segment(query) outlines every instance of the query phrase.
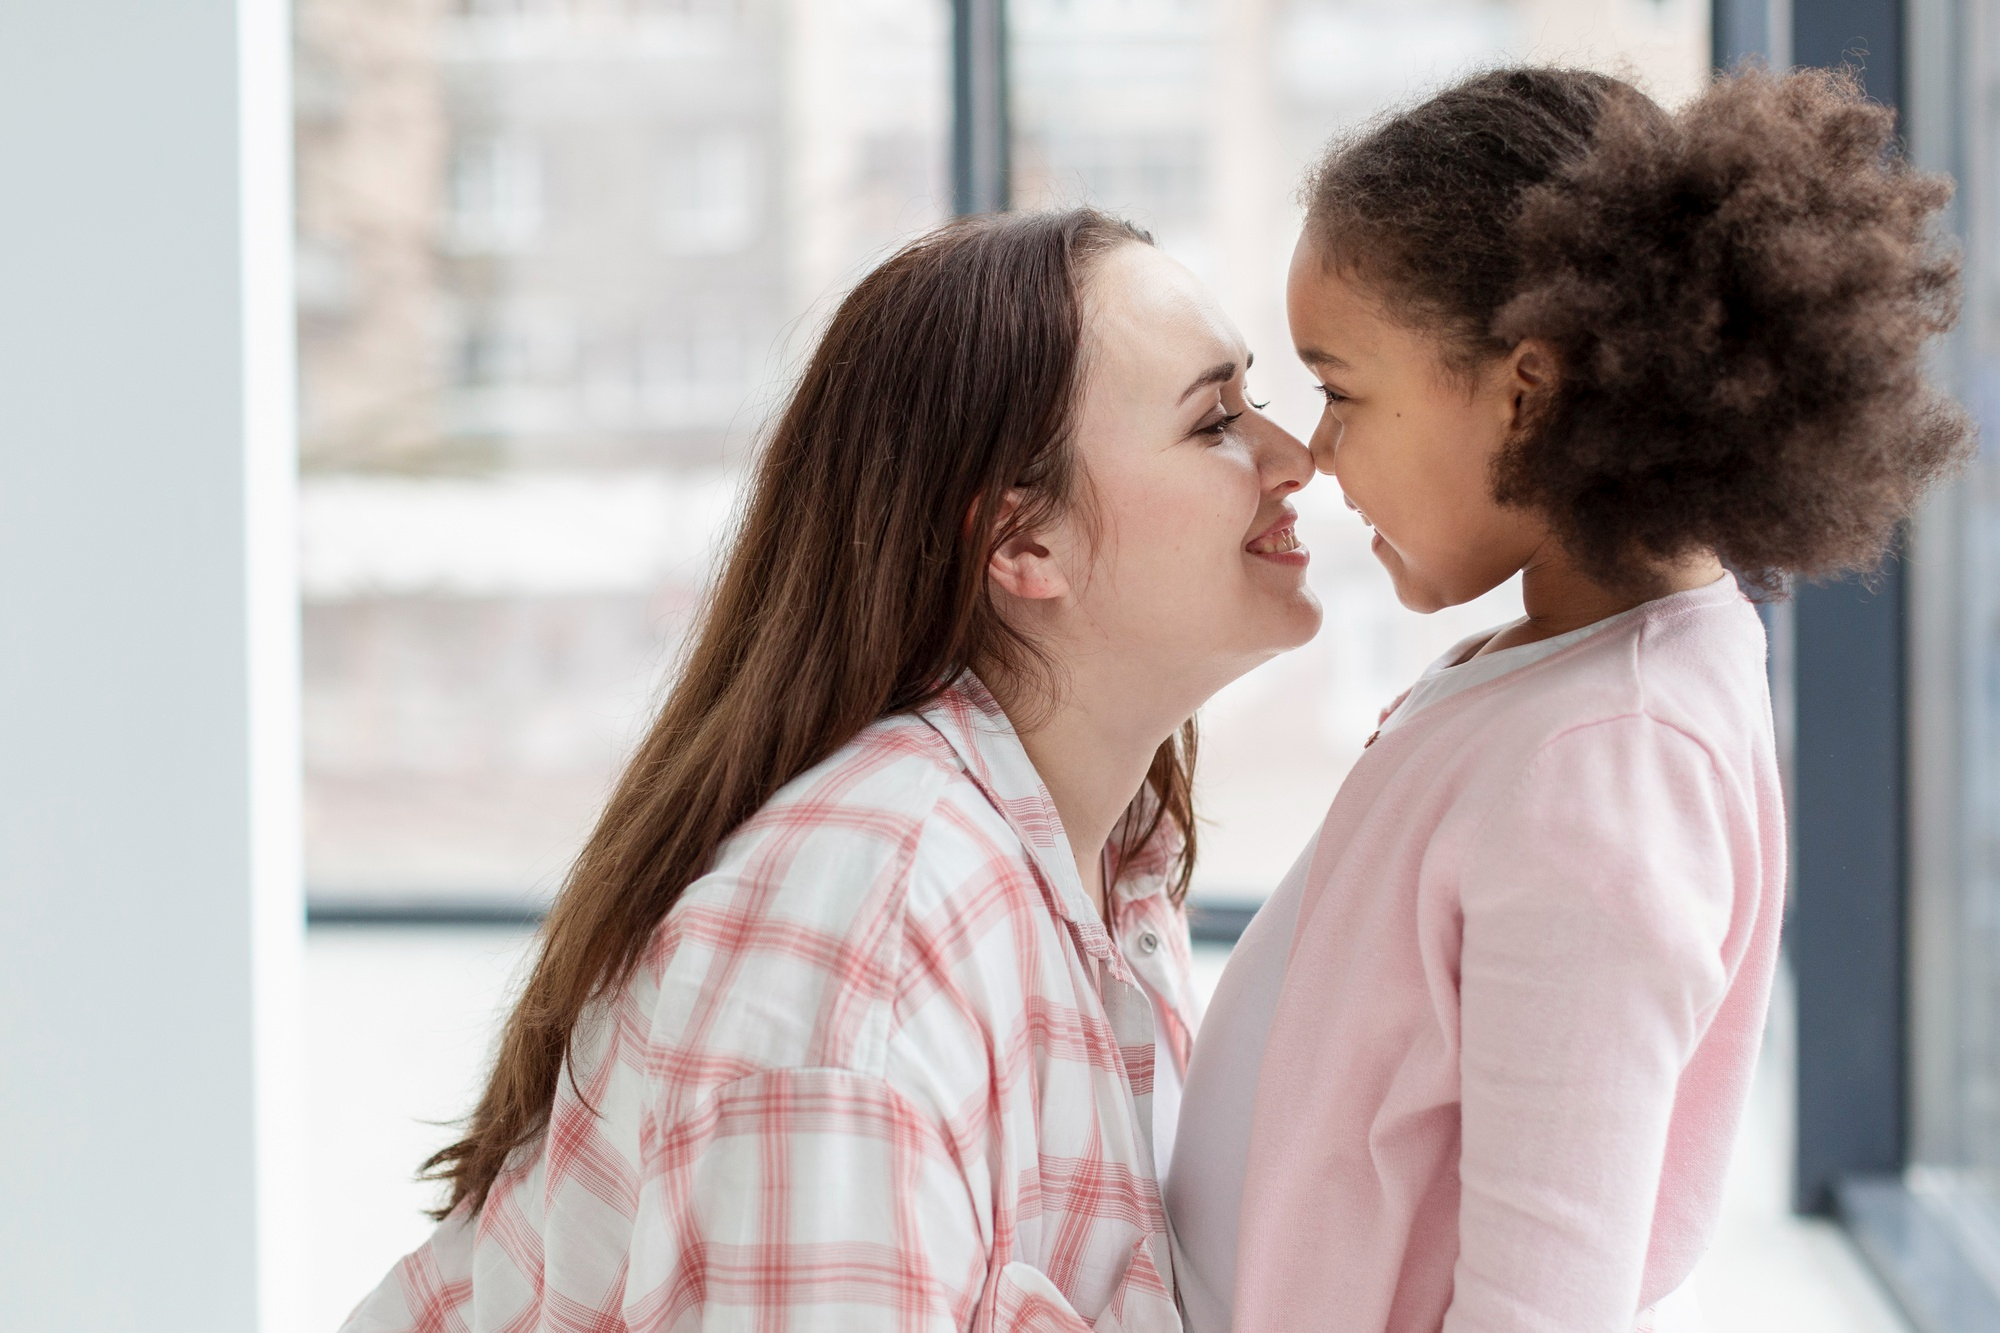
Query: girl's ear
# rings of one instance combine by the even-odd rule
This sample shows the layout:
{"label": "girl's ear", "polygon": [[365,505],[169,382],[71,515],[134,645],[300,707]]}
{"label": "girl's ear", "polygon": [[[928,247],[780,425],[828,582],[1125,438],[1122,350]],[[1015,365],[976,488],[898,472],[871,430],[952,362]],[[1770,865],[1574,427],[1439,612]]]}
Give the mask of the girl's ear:
{"label": "girl's ear", "polygon": [[1010,491],[1003,501],[995,521],[995,533],[1001,536],[988,561],[989,578],[994,587],[1013,597],[1028,601],[1044,601],[1062,597],[1071,590],[1067,577],[1049,548],[1036,533],[1024,530],[1007,531],[1022,503],[1020,492]]}
{"label": "girl's ear", "polygon": [[1505,368],[1505,394],[1509,429],[1518,428],[1555,387],[1559,378],[1559,363],[1552,348],[1538,339],[1528,339],[1517,345],[1507,357]]}

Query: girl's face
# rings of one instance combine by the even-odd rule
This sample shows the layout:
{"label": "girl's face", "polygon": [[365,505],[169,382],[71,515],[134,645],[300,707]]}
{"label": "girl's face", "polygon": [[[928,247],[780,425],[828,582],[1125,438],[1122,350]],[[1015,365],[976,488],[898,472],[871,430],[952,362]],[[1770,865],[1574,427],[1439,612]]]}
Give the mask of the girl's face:
{"label": "girl's face", "polygon": [[1097,260],[1086,288],[1084,374],[1074,436],[1082,493],[1068,515],[1031,541],[1054,581],[1027,595],[1028,631],[1071,658],[1071,668],[1132,675],[1131,686],[1189,712],[1217,688],[1278,652],[1307,642],[1320,626],[1321,608],[1306,582],[1307,553],[1297,539],[1289,496],[1313,477],[1311,456],[1301,443],[1260,413],[1245,387],[1250,357],[1241,337],[1193,275],[1150,246],[1129,243]]}
{"label": "girl's face", "polygon": [[1497,586],[1523,567],[1547,538],[1547,526],[1529,511],[1498,505],[1491,494],[1493,461],[1518,422],[1525,397],[1543,386],[1542,361],[1531,347],[1493,360],[1467,379],[1446,369],[1441,342],[1392,320],[1372,293],[1326,263],[1309,236],[1295,249],[1288,281],[1288,315],[1297,353],[1318,381],[1327,403],[1310,443],[1317,469],[1336,476],[1348,503],[1374,531],[1372,550],[1389,572],[1402,603],[1423,613],[1471,600]]}

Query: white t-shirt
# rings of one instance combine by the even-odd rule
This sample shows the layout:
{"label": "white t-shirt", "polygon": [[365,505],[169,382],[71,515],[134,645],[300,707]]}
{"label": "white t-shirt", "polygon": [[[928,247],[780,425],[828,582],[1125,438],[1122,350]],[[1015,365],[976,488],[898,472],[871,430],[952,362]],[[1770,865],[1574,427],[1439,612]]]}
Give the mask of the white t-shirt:
{"label": "white t-shirt", "polygon": [[1378,735],[1395,729],[1421,710],[1462,691],[1530,665],[1620,622],[1628,612],[1543,640],[1468,658],[1468,654],[1492,639],[1499,631],[1487,631],[1460,641],[1427,668],[1383,723]]}
{"label": "white t-shirt", "polygon": [[1173,1159],[1182,1100],[1182,1081],[1174,1062],[1174,1056],[1163,1036],[1155,1036],[1155,1069],[1152,1108],[1156,1177],[1164,1191]]}
{"label": "white t-shirt", "polygon": [[[1305,881],[1317,843],[1317,833],[1238,941],[1208,1008],[1183,1088],[1175,1154],[1166,1177],[1166,1198],[1175,1246],[1176,1277],[1190,1333],[1226,1333],[1232,1318],[1239,1212],[1249,1151],[1252,1111],[1266,1042],[1289,957]],[[1464,690],[1518,670],[1622,621],[1628,612],[1555,637],[1468,658],[1498,631],[1489,631],[1461,641],[1432,664],[1393,709],[1377,734],[1393,730],[1418,713]]]}

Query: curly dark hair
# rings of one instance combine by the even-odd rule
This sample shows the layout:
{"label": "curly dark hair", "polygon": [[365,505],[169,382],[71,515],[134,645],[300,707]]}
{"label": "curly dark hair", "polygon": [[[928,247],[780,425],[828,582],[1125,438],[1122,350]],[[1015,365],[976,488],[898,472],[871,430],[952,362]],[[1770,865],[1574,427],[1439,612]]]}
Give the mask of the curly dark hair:
{"label": "curly dark hair", "polygon": [[1461,373],[1532,338],[1557,357],[1557,382],[1495,461],[1495,498],[1543,512],[1570,554],[1607,585],[1636,586],[1655,563],[1706,549],[1761,589],[1876,566],[1927,487],[1961,466],[1974,447],[1968,415],[1924,377],[1925,344],[1954,324],[1960,295],[1959,256],[1936,219],[1952,193],[1948,178],[1914,171],[1898,152],[1892,111],[1866,100],[1851,72],[1737,70],[1671,115],[1627,82],[1582,70],[1513,67],[1479,75],[1330,147],[1305,186],[1309,233],[1327,261],[1371,286],[1397,317],[1442,339],[1444,365]]}

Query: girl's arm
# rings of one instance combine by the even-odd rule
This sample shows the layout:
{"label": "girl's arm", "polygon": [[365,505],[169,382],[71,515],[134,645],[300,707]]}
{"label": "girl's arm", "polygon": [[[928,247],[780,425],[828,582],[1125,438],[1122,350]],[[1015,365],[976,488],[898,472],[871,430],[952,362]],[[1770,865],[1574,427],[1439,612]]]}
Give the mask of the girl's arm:
{"label": "girl's arm", "polygon": [[1638,1313],[1652,1224],[1680,1076],[1729,982],[1726,954],[1737,895],[1737,856],[1722,783],[1704,747],[1669,725],[1638,715],[1579,728],[1546,745],[1524,773],[1514,798],[1495,810],[1472,843],[1462,880],[1461,1035],[1462,1113],[1460,1243],[1446,1333],[1626,1333]]}

